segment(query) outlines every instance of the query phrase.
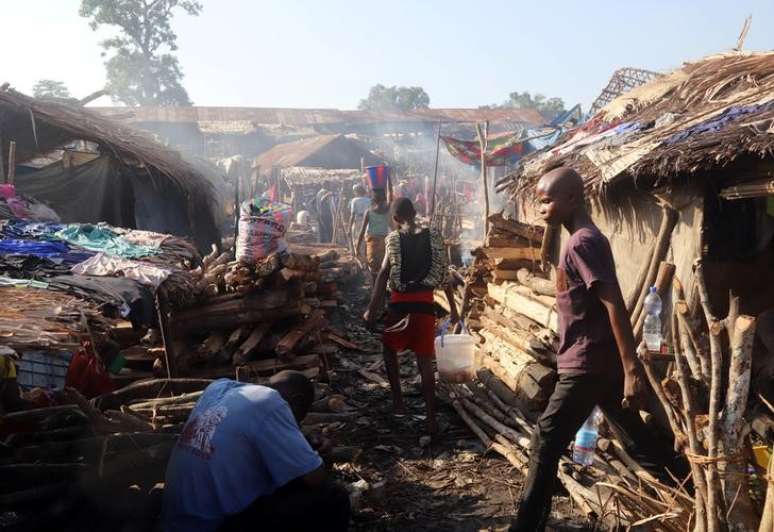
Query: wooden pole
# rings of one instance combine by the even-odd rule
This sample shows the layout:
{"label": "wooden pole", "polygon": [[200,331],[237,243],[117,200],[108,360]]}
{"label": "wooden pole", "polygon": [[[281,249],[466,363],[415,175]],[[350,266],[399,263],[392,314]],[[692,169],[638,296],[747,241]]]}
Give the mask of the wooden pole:
{"label": "wooden pole", "polygon": [[720,532],[726,530],[726,510],[721,490],[718,474],[717,459],[719,451],[719,422],[721,407],[721,388],[723,359],[720,334],[723,328],[723,322],[717,319],[712,312],[703,272],[703,264],[698,260],[695,266],[695,278],[699,290],[701,305],[704,311],[709,330],[711,364],[710,369],[710,391],[708,419],[708,444],[707,487],[708,493],[707,506],[708,532]]}
{"label": "wooden pole", "polygon": [[3,138],[4,137],[0,136],[0,176],[2,179],[3,183],[7,183],[4,161],[4,147]]}
{"label": "wooden pole", "polygon": [[430,214],[431,226],[435,212],[436,197],[437,185],[438,169],[440,146],[441,134],[442,122],[439,122],[438,125],[437,142],[435,158],[434,169],[433,185],[432,200],[432,208]]}
{"label": "wooden pole", "polygon": [[[731,355],[728,379],[728,389],[726,394],[721,425],[725,453],[730,454],[746,448],[746,437],[743,431],[745,422],[744,418],[750,387],[753,343],[755,338],[756,318],[738,314],[738,297],[736,307],[730,310],[727,320],[736,315],[732,333],[729,339]],[[726,505],[728,509],[728,522],[737,529],[753,531],[757,525],[756,512],[749,495],[749,486],[746,468],[746,462],[729,458],[727,462],[720,464],[725,478],[724,488]]]}
{"label": "wooden pole", "polygon": [[10,141],[9,148],[9,156],[8,167],[7,182],[14,185],[15,174],[15,170],[16,162],[15,164],[16,154],[16,141]]}
{"label": "wooden pole", "polygon": [[481,157],[480,161],[481,167],[481,175],[484,192],[485,208],[485,226],[484,237],[488,236],[488,232],[490,223],[489,219],[490,211],[487,176],[486,153],[488,146],[488,127],[489,123],[487,120],[484,125],[482,130],[481,124],[477,123],[476,127],[481,153]]}

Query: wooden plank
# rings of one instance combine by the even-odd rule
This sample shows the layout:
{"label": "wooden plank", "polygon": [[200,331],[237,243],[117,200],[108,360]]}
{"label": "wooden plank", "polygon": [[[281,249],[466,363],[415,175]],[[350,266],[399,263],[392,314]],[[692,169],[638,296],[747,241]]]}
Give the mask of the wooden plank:
{"label": "wooden plank", "polygon": [[526,260],[540,261],[541,257],[540,252],[540,248],[532,247],[517,248],[513,247],[496,247],[490,248],[484,247],[483,252],[491,259]]}
{"label": "wooden plank", "polygon": [[542,242],[543,236],[546,229],[542,226],[526,224],[513,220],[507,220],[503,218],[502,213],[495,213],[489,217],[490,225],[496,229],[509,232],[520,236],[534,242]]}

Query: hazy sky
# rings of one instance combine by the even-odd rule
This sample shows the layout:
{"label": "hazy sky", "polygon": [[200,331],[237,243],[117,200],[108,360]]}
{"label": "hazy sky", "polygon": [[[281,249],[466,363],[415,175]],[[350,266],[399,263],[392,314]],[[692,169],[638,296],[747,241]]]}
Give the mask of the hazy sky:
{"label": "hazy sky", "polygon": [[[490,0],[484,2],[464,0],[202,0],[205,9],[198,18],[179,13],[173,23],[179,37],[179,58],[185,74],[184,84],[196,105],[226,106],[355,108],[372,84],[420,85],[429,93],[432,107],[469,107],[502,102],[510,92],[526,90],[564,98],[568,106],[580,101],[586,109],[617,67],[629,66],[662,70],[679,66],[682,61],[733,47],[746,15],[754,15],[745,49],[774,49],[774,1],[691,0],[544,1]],[[95,34],[78,14],[79,0],[0,0],[2,11],[0,82],[7,81],[20,90],[29,92],[36,79],[47,78],[64,81],[77,97],[101,88],[105,80],[99,41],[105,34]]]}

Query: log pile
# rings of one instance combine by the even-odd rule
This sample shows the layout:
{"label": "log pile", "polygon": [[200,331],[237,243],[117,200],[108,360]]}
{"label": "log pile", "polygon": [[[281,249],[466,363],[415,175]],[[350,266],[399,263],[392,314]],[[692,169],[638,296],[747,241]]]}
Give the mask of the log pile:
{"label": "log pile", "polygon": [[479,366],[486,369],[486,374],[494,376],[513,393],[519,407],[529,419],[534,419],[544,406],[552,390],[555,376],[557,317],[555,307],[555,291],[553,283],[542,276],[541,269],[544,241],[552,234],[543,228],[505,219],[500,213],[490,216],[490,229],[483,247],[473,252],[475,259],[464,280],[461,300],[458,304],[463,318],[478,341],[477,360]]}
{"label": "log pile", "polygon": [[[184,375],[219,368],[223,376],[234,374],[234,368],[263,371],[289,365],[300,369],[317,366],[317,360],[299,356],[306,353],[334,351],[327,337],[326,310],[335,308],[340,302],[339,285],[354,278],[356,269],[349,256],[334,249],[322,248],[316,253],[304,253],[295,250],[281,254],[275,253],[254,264],[247,264],[232,260],[232,252],[212,253],[204,258],[201,267],[195,271],[199,295],[194,305],[170,310],[168,321],[172,342],[176,342],[174,366],[179,375]],[[165,372],[167,368],[157,366],[156,370]]]}
{"label": "log pile", "polygon": [[[580,469],[565,457],[560,468],[560,479],[581,511],[608,527],[628,526],[671,531],[758,531],[761,514],[771,521],[771,493],[761,509],[771,474],[752,463],[749,433],[766,433],[745,419],[751,382],[751,361],[756,318],[740,314],[738,298],[730,298],[728,317],[718,318],[711,309],[700,262],[694,270],[703,314],[694,315],[675,274],[675,266],[665,261],[664,243],[674,226],[674,215],[665,208],[663,226],[654,251],[628,304],[635,335],[640,336],[645,315],[642,311],[643,286],[655,285],[663,300],[671,296],[673,316],[663,317],[673,349],[671,354],[639,352],[647,378],[666,414],[677,448],[690,464],[691,476],[674,487],[663,484],[634,461],[616,440],[602,438],[593,467]],[[463,312],[478,339],[478,380],[472,384],[444,386],[450,403],[485,446],[499,453],[525,473],[532,425],[552,390],[558,341],[555,289],[540,266],[551,246],[549,231],[543,232],[540,246],[526,243],[529,236],[542,233],[495,215],[486,245],[475,253],[476,259],[465,280]],[[503,250],[510,241],[516,250],[530,248],[529,257]],[[750,478],[764,479],[756,488]],[[763,443],[769,447],[772,440],[764,438]]]}

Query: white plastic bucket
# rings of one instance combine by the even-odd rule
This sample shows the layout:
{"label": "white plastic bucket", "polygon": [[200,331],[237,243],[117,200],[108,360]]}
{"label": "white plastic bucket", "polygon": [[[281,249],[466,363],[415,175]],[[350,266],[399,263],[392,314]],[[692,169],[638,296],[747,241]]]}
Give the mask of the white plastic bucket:
{"label": "white plastic bucket", "polygon": [[471,381],[475,377],[474,366],[474,338],[468,334],[443,334],[435,338],[435,348],[438,371],[440,380],[449,383],[463,383]]}

